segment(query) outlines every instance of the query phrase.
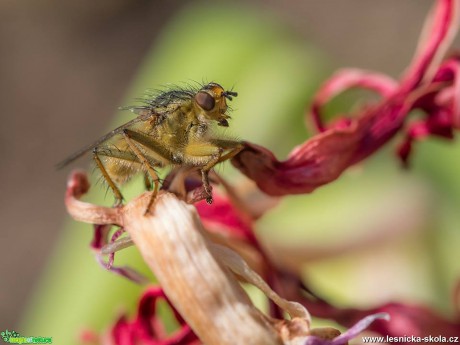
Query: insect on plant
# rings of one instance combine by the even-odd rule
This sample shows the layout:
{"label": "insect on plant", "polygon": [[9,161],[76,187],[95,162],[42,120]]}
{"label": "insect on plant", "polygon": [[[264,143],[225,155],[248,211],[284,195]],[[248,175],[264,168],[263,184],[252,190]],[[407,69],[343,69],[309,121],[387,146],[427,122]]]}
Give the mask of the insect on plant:
{"label": "insect on plant", "polygon": [[154,184],[151,198],[146,210],[148,212],[158,192],[160,182],[156,168],[170,166],[194,168],[200,170],[207,203],[212,203],[212,194],[208,175],[211,169],[217,164],[233,157],[244,148],[240,141],[219,137],[213,129],[214,125],[229,127],[229,120],[227,101],[237,96],[236,92],[224,90],[223,86],[212,82],[197,88],[182,88],[167,90],[149,98],[142,98],[143,105],[121,108],[138,114],[136,118],[113,130],[92,144],[78,151],[57,165],[60,169],[88,152],[92,151],[93,158],[104,179],[115,195],[115,205],[121,205],[123,198],[118,186],[125,183],[138,173],[144,173],[146,187],[151,188],[150,179]]}

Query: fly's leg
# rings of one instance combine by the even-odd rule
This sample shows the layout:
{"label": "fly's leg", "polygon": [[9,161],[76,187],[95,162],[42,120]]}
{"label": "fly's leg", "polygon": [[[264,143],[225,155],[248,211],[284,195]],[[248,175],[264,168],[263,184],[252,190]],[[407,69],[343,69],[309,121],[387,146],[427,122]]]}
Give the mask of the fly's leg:
{"label": "fly's leg", "polygon": [[131,142],[136,142],[152,151],[148,153],[160,162],[165,163],[181,163],[179,158],[174,156],[174,154],[163,144],[159,142],[153,138],[143,133],[142,133],[126,129],[123,132],[125,140],[128,136]]}
{"label": "fly's leg", "polygon": [[212,156],[211,155],[211,160],[201,169],[202,181],[204,189],[206,193],[206,201],[208,204],[212,204],[213,200],[212,195],[212,190],[209,181],[209,172],[219,161],[221,157],[223,150],[222,148],[218,148],[218,152]]}
{"label": "fly's leg", "polygon": [[[227,140],[215,139],[211,142],[215,144],[220,148],[219,153],[218,160],[212,160],[201,170],[202,174],[203,185],[208,196],[205,201],[209,204],[212,204],[212,196],[209,181],[209,171],[217,164],[232,158],[238,154],[244,147],[241,143],[235,141]],[[221,154],[227,149],[231,150],[223,155]]]}
{"label": "fly's leg", "polygon": [[104,178],[113,192],[114,193],[115,201],[114,206],[117,207],[121,205],[122,205],[123,197],[118,187],[117,187],[108,173],[98,155],[97,147],[93,149],[93,158],[95,161]]}
{"label": "fly's leg", "polygon": [[[209,181],[209,171],[217,164],[233,157],[243,149],[243,145],[239,141],[228,140],[214,139],[207,143],[203,144],[203,143],[190,144],[187,146],[185,151],[187,160],[193,162],[195,166],[202,166],[201,171],[203,186],[207,195],[206,200],[209,205],[213,202],[211,188]],[[228,150],[228,152],[224,154],[223,153]]]}
{"label": "fly's leg", "polygon": [[152,186],[151,182],[149,178],[149,174],[147,173],[145,173],[144,176],[144,185],[147,191],[151,191],[152,190]]}
{"label": "fly's leg", "polygon": [[[140,165],[142,164],[134,153],[129,151],[124,152],[117,149],[113,149],[109,147],[103,147],[105,146],[99,148],[98,152],[98,156],[103,156],[108,157],[117,161],[121,161],[128,162],[135,164]],[[144,173],[144,183],[146,190],[152,190],[152,184],[149,177],[149,173]],[[152,158],[149,157],[151,162]]]}
{"label": "fly's leg", "polygon": [[212,140],[212,142],[219,146],[224,148],[224,150],[229,150],[227,153],[220,157],[217,163],[216,164],[230,159],[234,157],[243,150],[244,146],[241,142],[229,140],[225,140],[216,139]]}
{"label": "fly's leg", "polygon": [[147,170],[148,173],[152,179],[154,183],[154,189],[146,209],[144,215],[148,213],[153,204],[156,197],[158,193],[159,187],[159,178],[156,172],[144,155],[141,151],[136,145],[134,140],[130,137],[133,132],[125,129],[123,132],[123,136],[131,150],[137,157]]}
{"label": "fly's leg", "polygon": [[[154,152],[164,163],[171,163],[181,165],[191,166],[200,168],[203,186],[207,195],[206,201],[212,204],[212,198],[211,187],[209,181],[209,172],[216,164],[232,158],[243,149],[243,145],[238,141],[221,139],[213,139],[208,142],[202,142],[188,143],[180,154],[170,151],[167,147],[151,137],[143,133],[126,129],[122,132],[126,140],[131,149],[142,163],[146,165],[147,169],[150,165],[136,144],[137,143]],[[148,171],[155,182],[155,188],[157,189],[158,180],[153,177],[148,168]]]}

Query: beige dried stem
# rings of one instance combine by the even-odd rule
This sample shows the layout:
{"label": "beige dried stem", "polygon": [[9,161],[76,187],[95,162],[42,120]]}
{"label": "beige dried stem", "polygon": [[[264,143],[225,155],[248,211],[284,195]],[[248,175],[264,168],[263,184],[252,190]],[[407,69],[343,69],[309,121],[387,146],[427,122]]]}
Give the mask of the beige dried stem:
{"label": "beige dried stem", "polygon": [[[211,242],[204,229],[194,207],[177,198],[174,194],[163,192],[159,194],[151,214],[143,215],[151,193],[145,193],[120,208],[108,208],[94,205],[78,200],[90,188],[84,173],[74,173],[69,181],[66,202],[69,213],[77,220],[89,223],[112,224],[123,227],[128,233],[149,267],[157,278],[168,298],[204,344],[245,344],[299,344],[305,342],[305,337],[309,334],[310,316],[304,307],[295,302],[290,302],[281,298],[246,263],[237,253],[226,247]],[[240,285],[236,276],[256,286],[291,316],[291,320],[275,320],[265,315],[254,306]]]}

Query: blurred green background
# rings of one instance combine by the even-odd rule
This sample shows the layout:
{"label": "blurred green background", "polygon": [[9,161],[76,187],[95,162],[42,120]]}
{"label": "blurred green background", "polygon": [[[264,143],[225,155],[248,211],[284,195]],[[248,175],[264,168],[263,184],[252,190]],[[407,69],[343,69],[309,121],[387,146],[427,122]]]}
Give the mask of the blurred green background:
{"label": "blurred green background", "polygon": [[[348,66],[377,69],[395,76],[407,65],[430,2],[413,1],[366,5],[360,1],[330,2],[306,1],[300,5],[294,1],[280,2],[172,2],[168,4],[138,1],[130,4],[121,0],[108,4],[60,4],[56,10],[50,1],[32,5],[4,4],[2,39],[8,43],[10,54],[2,64],[8,84],[1,94],[10,110],[2,114],[7,130],[1,138],[13,142],[13,152],[6,149],[2,183],[8,197],[2,200],[1,211],[5,221],[2,237],[0,296],[0,329],[12,329],[27,336],[52,336],[55,344],[75,344],[82,329],[103,330],[123,311],[133,311],[141,288],[99,268],[89,248],[92,230],[89,225],[76,223],[65,216],[62,199],[67,172],[54,172],[51,166],[75,149],[92,141],[109,129],[132,118],[125,111],[110,120],[116,106],[129,104],[147,88],[193,81],[216,81],[228,88],[233,87],[240,94],[232,103],[233,117],[226,134],[269,147],[281,158],[312,134],[304,126],[304,113],[314,91],[338,67]],[[343,306],[374,306],[390,301],[407,301],[427,304],[448,316],[452,314],[451,289],[460,272],[456,251],[460,244],[460,188],[456,180],[460,173],[458,144],[431,139],[416,145],[412,170],[402,171],[393,153],[396,141],[361,165],[352,168],[337,181],[308,195],[287,197],[256,224],[258,233],[278,263],[300,270],[319,294]],[[366,94],[352,92],[338,99],[328,108],[329,116],[352,109]],[[128,264],[146,272],[136,250],[131,248],[117,255],[116,264]],[[111,204],[111,195],[105,197],[103,188],[95,187],[88,198],[91,202]],[[124,190],[129,199],[141,191],[141,181],[133,181]],[[227,163],[218,170],[229,174],[236,185],[242,177]],[[24,23],[40,39],[31,40],[31,32],[20,32],[18,23]],[[408,28],[395,42],[395,24]],[[39,42],[60,42],[54,52]],[[23,72],[23,79],[7,71],[15,66]],[[73,167],[86,167],[90,159],[80,161]],[[26,58],[27,48],[36,52]]]}

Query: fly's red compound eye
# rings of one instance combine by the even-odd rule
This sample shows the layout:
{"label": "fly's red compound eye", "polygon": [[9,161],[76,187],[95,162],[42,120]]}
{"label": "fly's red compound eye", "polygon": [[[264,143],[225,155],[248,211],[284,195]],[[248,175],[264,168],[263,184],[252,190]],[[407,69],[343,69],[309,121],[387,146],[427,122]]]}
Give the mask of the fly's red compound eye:
{"label": "fly's red compound eye", "polygon": [[198,92],[195,97],[195,99],[197,103],[200,107],[206,111],[208,111],[212,110],[215,106],[215,99],[209,94],[205,92]]}

